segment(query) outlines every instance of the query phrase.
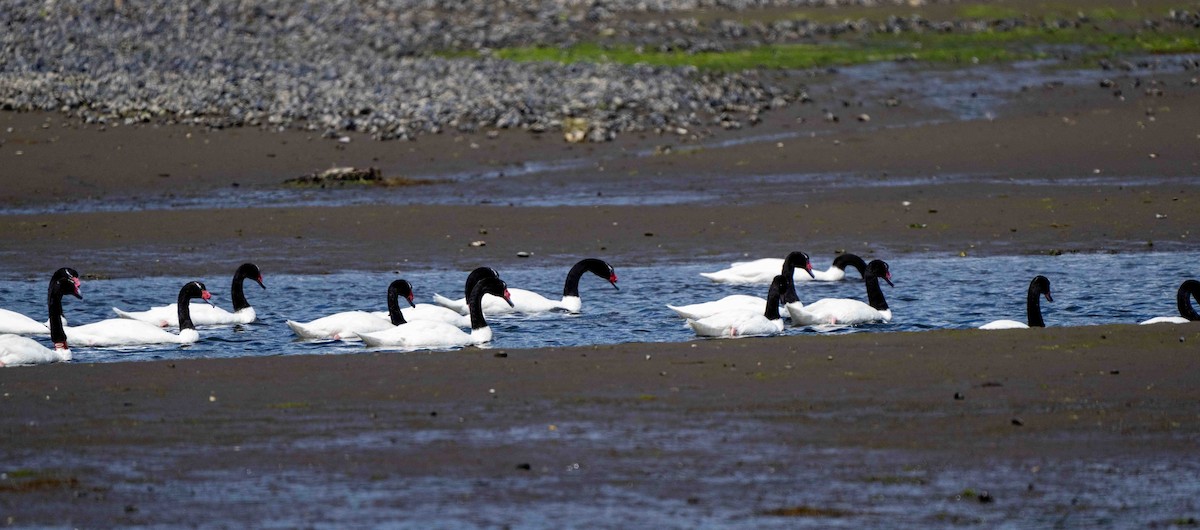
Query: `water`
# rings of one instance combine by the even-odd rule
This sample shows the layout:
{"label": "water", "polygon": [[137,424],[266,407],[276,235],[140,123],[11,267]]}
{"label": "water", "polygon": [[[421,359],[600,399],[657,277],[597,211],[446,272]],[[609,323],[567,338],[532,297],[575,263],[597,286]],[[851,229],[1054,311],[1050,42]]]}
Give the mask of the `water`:
{"label": "water", "polygon": [[[1200,251],[1183,252],[1134,254],[1085,254],[1054,256],[1005,256],[970,258],[922,255],[889,257],[895,288],[882,287],[895,316],[891,323],[817,331],[810,328],[787,328],[785,334],[917,331],[952,328],[973,328],[997,318],[1025,321],[1025,294],[1030,279],[1039,273],[1051,279],[1054,302],[1041,302],[1047,326],[1079,326],[1138,322],[1150,317],[1175,314],[1175,291],[1185,278],[1196,278]],[[248,281],[245,290],[260,319],[250,325],[201,329],[201,339],[197,344],[110,349],[73,347],[76,362],[112,362],[169,359],[310,354],[354,354],[368,351],[360,342],[300,341],[283,322],[288,319],[306,321],[345,310],[384,310],[386,286],[400,276],[413,283],[417,301],[429,301],[434,293],[460,298],[465,271],[344,272],[326,275],[273,274],[264,270],[265,291]],[[666,306],[713,300],[736,293],[764,296],[766,287],[722,285],[700,278],[697,273],[725,268],[726,262],[629,267],[613,262],[620,280],[616,291],[599,277],[584,276],[580,289],[584,304],[582,315],[555,313],[526,316],[500,316],[489,319],[496,337],[487,347],[495,349],[580,346],[637,342],[679,342],[699,340]],[[135,311],[173,301],[181,285],[195,278],[152,277],[84,281],[83,300],[64,298],[65,313],[71,323],[84,323],[112,317],[111,306]],[[547,266],[530,262],[530,266],[499,271],[510,287],[520,287],[557,298],[570,263]],[[0,280],[0,307],[43,318],[45,280]],[[808,303],[824,297],[866,299],[861,279],[832,283],[814,282],[797,284],[801,301]],[[228,278],[198,278],[207,284],[218,306],[230,308]],[[831,257],[816,256],[817,268],[825,268]]]}

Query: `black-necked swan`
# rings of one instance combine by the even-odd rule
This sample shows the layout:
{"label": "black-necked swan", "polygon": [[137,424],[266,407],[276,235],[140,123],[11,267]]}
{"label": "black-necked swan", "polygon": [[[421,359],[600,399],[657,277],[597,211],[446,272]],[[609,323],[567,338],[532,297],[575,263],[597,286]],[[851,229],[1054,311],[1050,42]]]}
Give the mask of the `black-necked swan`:
{"label": "black-necked swan", "polygon": [[781,293],[788,289],[789,281],[784,275],[777,275],[771,284],[764,304],[765,310],[760,306],[759,311],[733,310],[719,313],[697,320],[688,319],[687,323],[699,337],[736,337],[773,335],[783,331],[784,325],[779,310]]}
{"label": "black-necked swan", "polygon": [[509,291],[505,283],[497,278],[485,278],[474,284],[470,298],[471,331],[468,333],[451,324],[435,321],[417,321],[400,324],[390,329],[373,333],[365,333],[360,336],[367,347],[393,347],[407,349],[447,348],[481,344],[492,341],[493,333],[484,316],[485,309],[482,301],[485,295],[493,296],[512,304]]}
{"label": "black-necked swan", "polygon": [[983,325],[979,329],[988,330],[1011,329],[1025,329],[1033,327],[1046,327],[1041,313],[1040,299],[1043,295],[1048,302],[1053,302],[1051,291],[1050,281],[1045,276],[1039,275],[1031,280],[1027,293],[1027,323],[1010,320],[996,320]]}
{"label": "black-necked swan", "polygon": [[[232,313],[224,309],[205,303],[191,303],[190,310],[193,324],[200,326],[246,324],[256,320],[256,312],[245,297],[243,286],[244,280],[249,278],[265,289],[259,268],[251,263],[244,263],[236,269],[232,282],[231,293],[234,311]],[[137,320],[164,327],[178,327],[178,312],[176,303],[163,306],[157,306],[145,311],[137,312],[128,312],[114,307],[113,311],[121,318]]]}
{"label": "black-necked swan", "polygon": [[1191,304],[1191,299],[1194,298],[1200,303],[1200,281],[1194,280],[1187,280],[1181,284],[1177,292],[1177,306],[1180,316],[1172,316],[1156,317],[1142,322],[1139,324],[1172,323],[1178,324],[1194,321],[1200,321],[1200,316]]}
{"label": "black-necked swan", "polygon": [[865,269],[864,282],[866,287],[868,303],[853,299],[821,299],[807,305],[796,301],[785,306],[795,326],[825,325],[854,325],[875,322],[889,322],[892,318],[892,314],[878,281],[882,278],[888,285],[894,287],[891,278],[890,269],[887,263],[881,260],[872,260]]}
{"label": "black-necked swan", "polygon": [[300,338],[311,339],[358,340],[360,334],[388,329],[404,322],[400,309],[399,298],[404,297],[411,306],[414,298],[411,284],[407,280],[397,279],[390,283],[387,292],[388,317],[381,317],[366,311],[351,311],[335,313],[306,323],[287,320],[286,323]]}
{"label": "black-necked swan", "polygon": [[[491,315],[514,313],[539,313],[560,310],[570,313],[580,313],[582,306],[579,290],[579,281],[585,272],[590,272],[608,281],[616,289],[617,276],[612,266],[600,259],[588,258],[579,261],[569,271],[565,281],[561,300],[552,300],[531,291],[510,287],[511,307],[498,298],[491,295],[485,296],[482,302],[484,310]],[[435,303],[465,314],[468,310],[465,299],[450,300],[435,294]]]}
{"label": "black-necked swan", "polygon": [[[741,284],[762,284],[769,283],[775,274],[779,274],[780,269],[785,259],[775,258],[764,258],[756,260],[743,262],[733,262],[729,268],[710,273],[701,273],[702,276],[718,283]],[[793,280],[798,282],[813,281],[833,282],[845,279],[845,267],[854,267],[865,278],[866,264],[863,259],[853,254],[842,254],[835,258],[831,267],[824,271],[808,269],[808,274],[801,274],[799,270],[795,271]]]}
{"label": "black-necked swan", "polygon": [[[757,311],[767,302],[765,298],[749,295],[729,295],[719,300],[680,306],[666,305],[679,316],[686,319],[697,320],[723,312],[734,311]],[[786,258],[778,260],[782,269],[776,274],[785,276],[787,280],[787,286],[781,294],[781,301],[785,304],[799,301],[795,288],[793,277],[796,270],[802,270],[811,274],[811,265],[808,255],[799,251],[793,251]]]}
{"label": "black-necked swan", "polygon": [[[51,330],[47,323],[39,322],[20,313],[0,308],[0,334],[35,335],[42,335],[49,334]],[[63,277],[72,277],[77,279],[78,275],[71,268],[61,268],[52,275],[51,284]]]}
{"label": "black-necked swan", "polygon": [[190,300],[197,299],[209,300],[211,296],[204,284],[198,281],[187,282],[180,290],[177,299],[177,317],[180,324],[179,334],[169,332],[156,325],[140,321],[120,318],[109,319],[76,327],[66,327],[66,334],[71,342],[93,347],[130,346],[156,344],[190,344],[200,339],[190,315]]}
{"label": "black-necked swan", "polygon": [[49,320],[50,337],[54,347],[51,349],[32,339],[12,334],[0,335],[0,367],[42,364],[71,360],[72,356],[62,322],[62,296],[68,293],[82,299],[79,289],[80,284],[77,272],[69,268],[61,268],[53,274],[48,287],[47,301]]}

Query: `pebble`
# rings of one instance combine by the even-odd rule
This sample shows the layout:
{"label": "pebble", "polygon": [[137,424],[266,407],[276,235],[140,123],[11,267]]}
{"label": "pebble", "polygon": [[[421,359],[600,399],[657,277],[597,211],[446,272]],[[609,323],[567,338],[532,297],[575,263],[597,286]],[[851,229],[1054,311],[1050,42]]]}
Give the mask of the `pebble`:
{"label": "pebble", "polygon": [[[811,99],[802,88],[781,88],[769,72],[702,72],[693,67],[509,61],[498,59],[491,50],[523,46],[567,46],[601,37],[645,50],[696,53],[836,38],[841,35],[1001,32],[1025,28],[1078,28],[1093,24],[1082,14],[1062,18],[1014,17],[987,19],[928,20],[918,14],[822,22],[792,17],[753,21],[737,14],[748,9],[850,6],[911,5],[918,0],[536,0],[526,2],[397,0],[378,2],[299,0],[166,3],[149,2],[6,0],[0,16],[0,110],[60,112],[102,129],[122,124],[187,124],[214,128],[243,127],[306,130],[345,144],[353,133],[384,140],[412,140],[419,136],[453,131],[485,133],[490,139],[506,129],[557,133],[568,141],[607,142],[626,132],[703,136],[709,128],[737,129],[761,121],[764,113]],[[1143,23],[1164,31],[1200,28],[1200,15],[1193,10],[1171,10]],[[1101,69],[1151,68],[1151,63],[1101,60]],[[921,4],[952,3],[956,0],[919,0]],[[1149,95],[1162,95],[1162,88],[1150,87]],[[697,11],[714,14],[699,20]]]}

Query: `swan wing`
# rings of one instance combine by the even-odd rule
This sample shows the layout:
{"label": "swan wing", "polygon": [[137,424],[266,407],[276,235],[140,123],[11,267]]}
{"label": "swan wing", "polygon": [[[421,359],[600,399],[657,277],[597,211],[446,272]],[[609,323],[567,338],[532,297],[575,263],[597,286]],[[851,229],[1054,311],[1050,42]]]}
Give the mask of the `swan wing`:
{"label": "swan wing", "polygon": [[433,296],[434,303],[438,305],[455,311],[463,315],[467,315],[469,311],[465,298],[453,300],[436,293]]}
{"label": "swan wing", "polygon": [[979,327],[979,329],[984,330],[1020,329],[1027,329],[1029,328],[1028,324],[1012,320],[998,320],[990,322]]}
{"label": "swan wing", "polygon": [[45,364],[62,361],[68,361],[72,358],[70,350],[51,349],[32,339],[10,334],[0,335],[0,366],[20,366]]}
{"label": "swan wing", "polygon": [[1189,320],[1181,316],[1164,316],[1162,317],[1156,317],[1140,322],[1139,325],[1144,325],[1165,323],[1178,324],[1184,324],[1190,322]]}
{"label": "swan wing", "polygon": [[46,325],[20,313],[5,309],[0,309],[0,333],[9,334],[22,334],[26,335],[39,334],[49,334],[49,329]]}
{"label": "swan wing", "polygon": [[[886,322],[891,320],[890,310],[885,314],[858,300],[850,299],[822,299],[802,307],[804,311],[799,314],[800,320],[795,319],[797,315],[793,314],[793,322],[801,322],[805,325],[824,324],[830,324],[853,325],[874,322]],[[796,304],[789,304],[789,314],[793,313],[791,306]],[[805,319],[812,320],[804,323]]]}
{"label": "swan wing", "polygon": [[466,345],[472,343],[471,335],[451,324],[437,321],[413,321],[381,331],[361,334],[360,337],[367,347],[395,347],[409,349],[446,348]]}
{"label": "swan wing", "polygon": [[732,337],[766,335],[778,333],[782,328],[782,321],[771,321],[761,314],[737,311],[720,313],[698,320],[689,320],[688,324],[698,336],[713,337]]}
{"label": "swan wing", "polygon": [[290,320],[286,322],[296,335],[302,338],[312,339],[356,340],[360,334],[381,331],[395,327],[389,320],[364,311],[348,311],[334,314],[305,323]]}
{"label": "swan wing", "polygon": [[739,285],[756,284],[769,284],[782,268],[783,259],[764,258],[759,260],[739,264],[726,269],[710,273],[700,273],[701,276],[715,282]]}
{"label": "swan wing", "polygon": [[65,329],[69,342],[95,347],[130,346],[156,344],[195,342],[199,337],[194,330],[185,330],[179,334],[171,333],[153,324],[140,321],[120,318],[114,318]]}
{"label": "swan wing", "polygon": [[699,320],[719,313],[733,311],[760,311],[765,308],[766,302],[764,298],[747,295],[729,295],[719,300],[679,306],[666,305],[679,316],[686,319]]}

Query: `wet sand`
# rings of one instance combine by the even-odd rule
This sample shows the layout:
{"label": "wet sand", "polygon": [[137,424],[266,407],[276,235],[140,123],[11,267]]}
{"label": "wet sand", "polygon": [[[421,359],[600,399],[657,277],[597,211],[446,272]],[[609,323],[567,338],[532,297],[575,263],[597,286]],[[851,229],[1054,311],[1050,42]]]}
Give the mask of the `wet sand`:
{"label": "wet sand", "polygon": [[[83,363],[0,370],[3,514],[15,525],[306,525],[440,520],[469,525],[777,525],[814,524],[954,526],[1011,521],[1171,525],[1200,516],[1194,458],[1200,415],[1195,384],[1200,328],[1188,326],[1078,328],[1004,332],[946,331],[515,351],[475,350],[441,354],[314,356],[90,365]],[[409,143],[331,142],[302,134],[141,126],[100,130],[62,126],[58,116],[0,113],[1,149],[2,205],[21,209],[85,197],[158,200],[169,195],[203,195],[219,189],[272,190],[284,179],[335,165],[376,165],[392,176],[423,176],[585,157],[584,168],[512,177],[505,182],[535,190],[583,179],[620,188],[650,175],[701,187],[794,172],[877,176],[882,184],[918,177],[956,181],[817,188],[766,196],[734,191],[727,200],[675,205],[526,207],[518,204],[181,209],[0,215],[0,264],[11,277],[36,278],[63,264],[97,276],[191,274],[224,277],[231,263],[250,260],[277,272],[519,266],[518,250],[539,259],[592,254],[620,263],[723,261],[744,254],[770,257],[798,247],[820,256],[842,249],[877,258],[907,252],[978,255],[1194,249],[1200,155],[1200,94],[1176,74],[1163,97],[1118,101],[1102,90],[1022,92],[993,120],[955,122],[928,108],[873,109],[871,122],[824,123],[819,108],[801,106],[782,111],[757,128],[721,136],[771,138],[688,152],[688,144],[648,135],[601,145],[570,145],[548,135],[440,136]],[[637,155],[670,144],[671,155]]]}

